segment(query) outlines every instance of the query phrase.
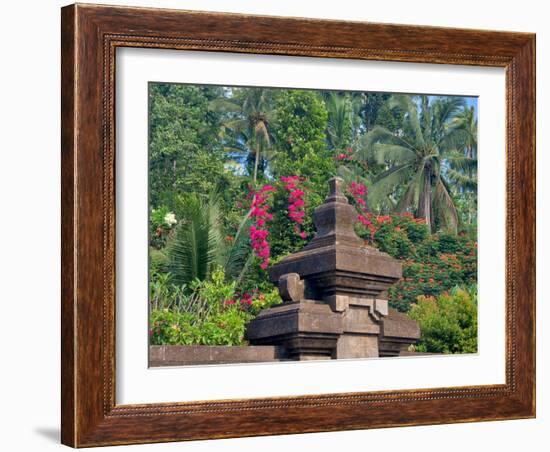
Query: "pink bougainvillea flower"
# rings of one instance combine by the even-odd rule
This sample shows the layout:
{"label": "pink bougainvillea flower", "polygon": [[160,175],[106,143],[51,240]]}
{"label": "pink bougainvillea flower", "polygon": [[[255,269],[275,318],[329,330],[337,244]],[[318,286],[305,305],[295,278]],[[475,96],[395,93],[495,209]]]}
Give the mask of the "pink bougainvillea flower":
{"label": "pink bougainvillea flower", "polygon": [[[250,216],[253,222],[249,229],[251,246],[255,255],[260,261],[260,266],[263,270],[267,268],[270,254],[270,247],[268,239],[269,233],[269,224],[273,219],[273,215],[270,211],[272,198],[272,195],[277,189],[275,185],[267,184],[255,192],[251,186],[248,187],[250,191],[247,196],[247,199],[253,198],[250,209]],[[307,238],[307,234],[300,229],[305,217],[305,193],[301,185],[304,178],[297,175],[281,176],[280,180],[288,194],[288,218],[294,222],[294,231],[299,237],[303,239]]]}
{"label": "pink bougainvillea flower", "polygon": [[281,176],[280,179],[285,185],[285,189],[289,192],[288,198],[289,204],[287,208],[288,212],[288,216],[295,224],[294,230],[299,237],[304,238],[300,226],[303,223],[305,215],[305,194],[304,190],[300,187],[300,183],[302,182],[303,178],[297,175],[292,175],[290,176]]}
{"label": "pink bougainvillea flower", "polygon": [[267,269],[270,252],[269,244],[267,240],[268,235],[267,222],[272,220],[273,216],[269,212],[270,206],[268,202],[272,193],[276,191],[274,186],[269,184],[263,186],[258,192],[254,194],[251,209],[250,215],[254,222],[249,228],[251,245],[255,254],[261,261],[260,268]]}
{"label": "pink bougainvillea flower", "polygon": [[[371,220],[372,214],[368,210],[366,199],[365,199],[368,193],[366,186],[362,183],[357,182],[353,181],[348,188],[348,193],[350,194],[354,201],[358,211],[358,215],[357,218],[359,222],[369,230],[371,236],[370,240],[373,241],[377,229]],[[377,222],[380,223],[380,221],[377,217]]]}

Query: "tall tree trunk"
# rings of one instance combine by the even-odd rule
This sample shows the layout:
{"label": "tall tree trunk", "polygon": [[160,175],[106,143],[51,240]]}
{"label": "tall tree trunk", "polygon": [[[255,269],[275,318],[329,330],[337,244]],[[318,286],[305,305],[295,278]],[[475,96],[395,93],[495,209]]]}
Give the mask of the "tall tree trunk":
{"label": "tall tree trunk", "polygon": [[[467,154],[468,158],[472,159],[473,157],[473,147],[471,146],[467,146]],[[468,165],[468,176],[471,180],[472,178],[472,170],[470,165]]]}
{"label": "tall tree trunk", "polygon": [[424,218],[431,232],[433,228],[432,222],[431,207],[432,189],[431,180],[432,174],[431,165],[427,164],[424,168],[424,177],[423,184],[419,199],[419,203],[417,213],[417,217]]}
{"label": "tall tree trunk", "polygon": [[256,145],[255,154],[254,172],[253,175],[253,182],[254,186],[255,186],[257,179],[257,174],[259,162],[260,150],[259,145]]}

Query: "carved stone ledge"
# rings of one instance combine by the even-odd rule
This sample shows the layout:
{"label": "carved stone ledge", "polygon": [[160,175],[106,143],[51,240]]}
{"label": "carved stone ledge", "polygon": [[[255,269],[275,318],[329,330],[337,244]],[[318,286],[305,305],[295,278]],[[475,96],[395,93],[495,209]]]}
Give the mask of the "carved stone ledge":
{"label": "carved stone ledge", "polygon": [[411,344],[417,343],[420,338],[421,332],[417,323],[406,315],[394,309],[390,308],[387,317],[383,319],[381,326],[380,336],[379,340],[380,356],[398,356],[406,352]]}
{"label": "carved stone ledge", "polygon": [[338,339],[342,333],[342,314],[333,312],[327,304],[311,300],[301,300],[296,302],[287,302],[263,311],[247,326],[246,338],[253,345],[276,345],[284,347],[291,358],[300,360],[313,359],[330,359],[335,357],[335,351]]}

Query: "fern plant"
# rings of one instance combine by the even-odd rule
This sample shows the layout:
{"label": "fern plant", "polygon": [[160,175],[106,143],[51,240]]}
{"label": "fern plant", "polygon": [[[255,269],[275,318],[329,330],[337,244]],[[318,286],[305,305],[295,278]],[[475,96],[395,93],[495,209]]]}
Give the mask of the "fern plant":
{"label": "fern plant", "polygon": [[251,255],[247,232],[248,218],[243,219],[236,235],[230,243],[224,240],[223,220],[219,197],[215,192],[207,197],[202,197],[194,192],[180,197],[178,201],[179,223],[168,244],[169,263],[168,268],[172,276],[172,283],[180,286],[187,285],[196,280],[207,280],[215,267],[221,267],[228,279],[239,279]]}

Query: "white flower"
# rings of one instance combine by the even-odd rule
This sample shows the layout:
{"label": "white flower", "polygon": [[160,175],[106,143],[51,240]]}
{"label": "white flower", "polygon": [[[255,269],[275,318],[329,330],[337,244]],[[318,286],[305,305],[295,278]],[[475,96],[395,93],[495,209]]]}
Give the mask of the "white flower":
{"label": "white flower", "polygon": [[170,212],[168,212],[164,217],[164,222],[169,226],[171,226],[177,223],[177,221],[174,213]]}

